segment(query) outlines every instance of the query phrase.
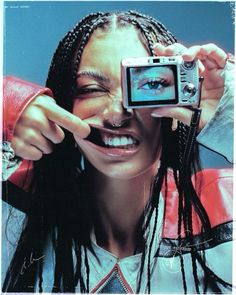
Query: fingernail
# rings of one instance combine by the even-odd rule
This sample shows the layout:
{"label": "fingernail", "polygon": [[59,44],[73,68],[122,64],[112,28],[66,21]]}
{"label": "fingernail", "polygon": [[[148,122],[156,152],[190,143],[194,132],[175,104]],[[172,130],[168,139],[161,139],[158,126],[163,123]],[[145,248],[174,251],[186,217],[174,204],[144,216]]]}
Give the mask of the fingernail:
{"label": "fingernail", "polygon": [[162,49],[164,46],[160,43],[155,43],[153,46],[153,48]]}

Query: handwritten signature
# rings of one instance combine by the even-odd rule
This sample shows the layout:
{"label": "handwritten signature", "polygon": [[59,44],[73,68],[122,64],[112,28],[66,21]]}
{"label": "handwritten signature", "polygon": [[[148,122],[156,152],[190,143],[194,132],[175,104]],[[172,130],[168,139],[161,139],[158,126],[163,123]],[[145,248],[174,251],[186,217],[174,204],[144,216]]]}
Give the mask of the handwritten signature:
{"label": "handwritten signature", "polygon": [[28,260],[26,256],[24,259],[24,262],[23,263],[20,271],[20,275],[23,275],[27,269],[31,267],[34,263],[44,258],[45,255],[42,256],[37,258],[33,257],[35,255],[31,252],[29,259]]}
{"label": "handwritten signature", "polygon": [[[170,258],[166,259],[168,260],[164,260],[164,266],[166,269],[168,271],[172,273],[176,273],[180,271],[178,260],[177,262],[176,259],[175,259],[178,254],[181,255],[182,255],[184,251],[191,251],[192,246],[193,247],[196,247],[209,242],[213,239],[211,237],[211,239],[200,242],[195,244],[185,243],[187,244],[181,243],[180,245],[173,247],[172,248],[172,249],[167,251],[165,256]],[[170,253],[170,251],[172,255],[171,256],[173,257],[169,257]]]}

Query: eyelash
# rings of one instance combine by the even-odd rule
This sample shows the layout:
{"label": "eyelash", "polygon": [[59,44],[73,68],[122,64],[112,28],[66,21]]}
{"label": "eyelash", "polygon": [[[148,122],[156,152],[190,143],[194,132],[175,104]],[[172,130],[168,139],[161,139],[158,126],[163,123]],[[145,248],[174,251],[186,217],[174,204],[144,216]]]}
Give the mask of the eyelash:
{"label": "eyelash", "polygon": [[161,80],[156,79],[152,79],[150,80],[144,82],[146,83],[143,83],[140,87],[139,85],[138,89],[151,90],[159,90],[159,87],[157,88],[152,88],[150,87],[149,89],[145,89],[144,86],[148,85],[149,86],[153,83],[155,83],[154,87],[155,86],[158,84],[158,87],[159,85],[160,86],[164,88],[169,86],[170,85],[168,81],[164,79],[159,79]]}
{"label": "eyelash", "polygon": [[[94,84],[88,84],[90,85],[83,86],[78,88],[76,92],[76,96],[79,98],[81,98],[81,96],[86,95],[90,95],[94,94],[94,97],[99,97],[96,95],[100,92],[102,94],[98,96],[100,96],[104,95],[104,93],[108,92],[108,90],[101,86]],[[95,87],[92,87],[93,86]]]}

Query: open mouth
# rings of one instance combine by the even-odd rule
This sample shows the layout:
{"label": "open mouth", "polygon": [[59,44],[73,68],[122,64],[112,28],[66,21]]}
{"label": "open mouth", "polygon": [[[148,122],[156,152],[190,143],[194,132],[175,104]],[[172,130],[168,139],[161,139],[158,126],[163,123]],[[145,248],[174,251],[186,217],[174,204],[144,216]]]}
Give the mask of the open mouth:
{"label": "open mouth", "polygon": [[87,138],[85,139],[87,140],[98,146],[108,148],[128,149],[132,149],[136,147],[140,143],[138,142],[140,141],[130,134],[120,134],[120,132],[108,131],[102,128],[96,128],[92,126],[90,126],[91,128],[91,132]]}

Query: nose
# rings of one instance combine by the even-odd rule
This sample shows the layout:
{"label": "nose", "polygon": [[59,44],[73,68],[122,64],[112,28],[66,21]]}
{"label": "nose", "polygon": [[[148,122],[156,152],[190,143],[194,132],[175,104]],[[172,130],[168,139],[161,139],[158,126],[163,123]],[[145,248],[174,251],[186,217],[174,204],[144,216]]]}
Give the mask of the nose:
{"label": "nose", "polygon": [[126,126],[130,120],[131,119],[132,119],[134,114],[132,109],[128,109],[124,108],[123,103],[122,97],[120,94],[119,96],[115,96],[111,98],[109,104],[107,108],[104,112],[104,126],[108,125],[114,128],[117,128]]}

